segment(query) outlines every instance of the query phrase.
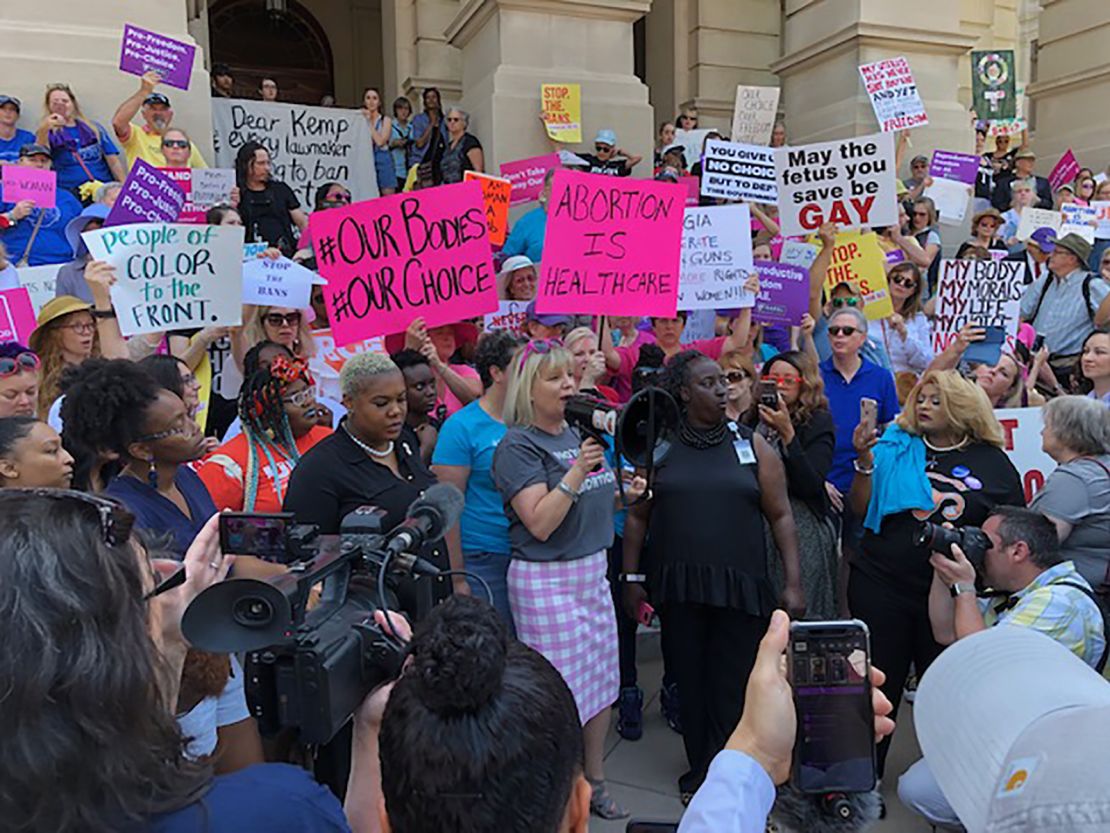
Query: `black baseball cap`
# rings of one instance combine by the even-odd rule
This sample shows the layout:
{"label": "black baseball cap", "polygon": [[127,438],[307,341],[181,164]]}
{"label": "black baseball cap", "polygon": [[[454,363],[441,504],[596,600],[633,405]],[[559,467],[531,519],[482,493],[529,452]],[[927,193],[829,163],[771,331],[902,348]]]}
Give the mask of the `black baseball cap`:
{"label": "black baseball cap", "polygon": [[145,106],[158,104],[170,107],[170,101],[168,97],[161,93],[154,92],[150,94],[144,99],[143,104]]}
{"label": "black baseball cap", "polygon": [[36,143],[28,143],[21,146],[19,153],[19,158],[28,157],[38,155],[43,155],[48,157],[52,156],[51,151],[43,145]]}
{"label": "black baseball cap", "polygon": [[21,101],[16,97],[4,94],[0,94],[0,107],[9,104],[14,105],[17,111],[21,112]]}

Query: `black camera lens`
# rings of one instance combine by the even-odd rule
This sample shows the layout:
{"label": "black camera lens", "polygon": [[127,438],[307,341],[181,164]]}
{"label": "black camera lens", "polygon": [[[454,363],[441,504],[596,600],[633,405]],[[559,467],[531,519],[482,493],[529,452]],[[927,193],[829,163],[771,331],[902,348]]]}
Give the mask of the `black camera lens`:
{"label": "black camera lens", "polygon": [[236,601],[233,607],[232,615],[236,624],[249,628],[264,628],[270,625],[274,617],[274,610],[272,604],[267,600],[258,596],[247,596]]}

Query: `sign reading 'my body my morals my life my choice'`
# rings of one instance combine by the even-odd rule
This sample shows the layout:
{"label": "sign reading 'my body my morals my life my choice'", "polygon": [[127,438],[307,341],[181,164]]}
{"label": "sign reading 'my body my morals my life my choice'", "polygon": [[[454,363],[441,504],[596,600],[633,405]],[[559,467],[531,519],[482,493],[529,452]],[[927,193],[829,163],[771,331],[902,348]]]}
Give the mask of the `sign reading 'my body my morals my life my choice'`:
{"label": "sign reading 'my body my morals my life my choice'", "polygon": [[536,302],[537,312],[674,317],[677,305],[685,193],[672,184],[639,179],[611,177],[561,170],[554,177],[548,209],[545,246]]}
{"label": "sign reading 'my body my morals my life my choice'", "polygon": [[368,338],[404,331],[414,318],[423,317],[429,328],[496,311],[498,301],[481,184],[473,181],[396,195],[311,214],[309,226],[320,274],[329,281],[323,293],[337,346]]}
{"label": "sign reading 'my body my morals my life my choice'", "polygon": [[933,347],[936,354],[942,352],[965,324],[973,323],[979,326],[1004,326],[1009,337],[1015,336],[1019,322],[1020,299],[1024,288],[1025,262],[974,260],[942,260],[935,306],[935,317],[933,327]]}
{"label": "sign reading 'my body my morals my life my choice'", "polygon": [[372,145],[368,123],[360,111],[260,101],[214,98],[212,102],[213,132],[216,166],[233,169],[238,149],[248,141],[259,141],[269,153],[273,166],[273,178],[291,187],[303,206],[312,208],[316,189],[325,182],[339,182],[350,190],[355,201],[367,200],[379,195],[372,157]]}
{"label": "sign reading 'my body my morals my life my choice'", "polygon": [[125,24],[121,46],[119,69],[130,74],[141,76],[149,71],[158,72],[162,83],[184,90],[188,88],[196,50],[196,46],[129,24]]}
{"label": "sign reading 'my body my morals my life my choice'", "polygon": [[894,161],[893,133],[881,133],[849,139],[802,146],[777,148],[773,151],[778,185],[781,233],[785,236],[802,236],[815,230],[826,221],[843,227],[890,226],[898,222]]}
{"label": "sign reading 'my body my morals my life my choice'", "polygon": [[112,302],[117,314],[121,332],[126,336],[183,329],[241,324],[241,277],[244,230],[242,226],[203,226],[163,223],[138,223],[86,232],[81,235],[94,259],[104,261],[115,267],[117,280],[111,291]]}
{"label": "sign reading 'my body my morals my life my choice'", "polygon": [[753,269],[749,206],[744,205],[686,208],[683,223],[678,310],[691,310],[751,307],[756,297],[744,289],[744,284]]}
{"label": "sign reading 'my body my morals my life my choice'", "polygon": [[775,176],[774,157],[772,150],[761,146],[737,144],[720,140],[709,140],[706,145],[701,186],[702,196],[732,200],[749,200],[766,203],[776,203],[778,195]]}

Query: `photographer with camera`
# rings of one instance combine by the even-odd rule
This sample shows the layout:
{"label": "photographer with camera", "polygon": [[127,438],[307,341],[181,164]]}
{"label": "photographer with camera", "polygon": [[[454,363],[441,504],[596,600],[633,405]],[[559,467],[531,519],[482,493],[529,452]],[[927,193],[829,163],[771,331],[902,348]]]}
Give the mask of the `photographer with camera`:
{"label": "photographer with camera", "polygon": [[[979,530],[933,530],[931,561],[933,575],[928,604],[932,632],[939,643],[945,646],[993,626],[1002,624],[1039,631],[1065,647],[1100,672],[1106,660],[1107,643],[1103,615],[1088,584],[1071,561],[1062,560],[1055,526],[1045,516],[1025,508],[1002,506],[994,509]],[[960,822],[937,785],[924,758],[912,766],[899,780],[899,795],[904,804],[927,818],[935,826],[959,826]],[[979,575],[998,598],[992,600],[980,598],[975,584]]]}

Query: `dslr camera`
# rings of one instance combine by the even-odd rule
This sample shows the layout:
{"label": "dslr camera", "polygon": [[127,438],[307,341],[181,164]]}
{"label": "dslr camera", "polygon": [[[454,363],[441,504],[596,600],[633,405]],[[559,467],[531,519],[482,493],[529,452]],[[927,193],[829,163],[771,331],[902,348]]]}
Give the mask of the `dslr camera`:
{"label": "dslr camera", "polygon": [[923,522],[914,537],[914,545],[925,546],[931,551],[939,552],[953,558],[952,545],[958,545],[978,574],[982,572],[986,551],[992,547],[991,539],[978,527],[949,528],[928,522]]}

